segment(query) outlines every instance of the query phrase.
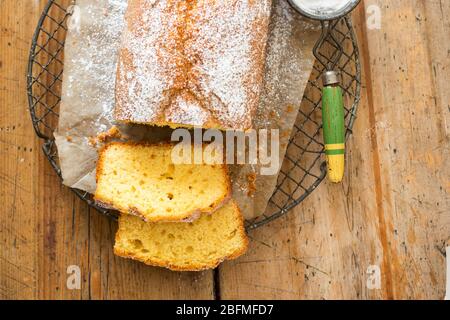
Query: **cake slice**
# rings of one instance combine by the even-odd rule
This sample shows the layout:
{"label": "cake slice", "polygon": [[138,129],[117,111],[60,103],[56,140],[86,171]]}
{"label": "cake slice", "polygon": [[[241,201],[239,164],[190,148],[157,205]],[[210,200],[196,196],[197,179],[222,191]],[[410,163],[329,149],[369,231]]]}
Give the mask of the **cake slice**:
{"label": "cake slice", "polygon": [[[215,211],[229,199],[231,188],[226,165],[189,164],[173,164],[172,157],[173,144],[151,145],[130,143],[112,142],[101,149],[97,166],[97,187],[94,197],[97,203],[103,207],[112,208],[124,213],[135,215],[149,222],[193,220],[199,217],[200,213],[211,213]],[[192,148],[202,148],[200,145]]]}
{"label": "cake slice", "polygon": [[204,215],[194,222],[190,223],[147,223],[134,216],[124,214],[120,217],[114,250],[116,255],[137,260],[149,265],[164,267],[176,271],[197,271],[214,268],[224,260],[236,258],[244,253],[248,245],[248,241],[244,228],[242,216],[236,203],[232,200],[212,215]]}

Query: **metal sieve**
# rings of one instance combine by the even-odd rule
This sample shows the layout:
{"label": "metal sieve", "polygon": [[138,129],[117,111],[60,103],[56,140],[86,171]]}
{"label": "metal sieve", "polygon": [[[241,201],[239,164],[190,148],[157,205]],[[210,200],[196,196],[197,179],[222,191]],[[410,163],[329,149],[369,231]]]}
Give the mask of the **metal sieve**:
{"label": "metal sieve", "polygon": [[[322,79],[323,84],[322,93],[322,112],[323,136],[327,166],[327,175],[329,180],[334,183],[341,183],[344,177],[345,165],[345,114],[343,94],[338,74],[335,70],[340,59],[340,55],[335,56],[331,61],[323,61],[317,49],[322,46],[324,40],[330,33],[332,21],[347,14],[356,7],[360,0],[288,0],[293,8],[301,14],[309,18],[321,21],[322,29],[322,33],[320,38],[314,49],[314,54],[317,60],[322,63],[325,70]],[[340,45],[339,41],[333,39],[338,47]]]}

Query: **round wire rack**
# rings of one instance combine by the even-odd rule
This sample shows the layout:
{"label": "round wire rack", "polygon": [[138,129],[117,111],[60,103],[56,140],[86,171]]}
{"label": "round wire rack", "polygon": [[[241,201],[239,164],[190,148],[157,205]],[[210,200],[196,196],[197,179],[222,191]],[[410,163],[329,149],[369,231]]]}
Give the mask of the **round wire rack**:
{"label": "round wire rack", "polygon": [[[349,16],[322,25],[323,29],[322,35],[314,50],[317,60],[306,89],[287,149],[287,153],[280,171],[276,188],[269,202],[266,212],[260,217],[245,221],[247,230],[255,229],[284,215],[300,203],[317,188],[326,176],[326,168],[322,138],[321,109],[321,76],[324,71],[331,68],[340,72],[341,84],[344,94],[347,137],[351,134],[360,98],[361,80],[361,71],[358,48],[355,34]],[[61,174],[56,146],[54,141],[53,132],[57,128],[64,64],[64,47],[67,28],[66,23],[70,14],[68,8],[73,4],[73,0],[49,0],[44,9],[33,37],[29,59],[27,79],[27,87],[29,106],[32,122],[37,136],[43,140],[43,152],[60,178]],[[118,213],[97,206],[89,193],[76,189],[72,189],[75,194],[106,216],[116,219]]]}

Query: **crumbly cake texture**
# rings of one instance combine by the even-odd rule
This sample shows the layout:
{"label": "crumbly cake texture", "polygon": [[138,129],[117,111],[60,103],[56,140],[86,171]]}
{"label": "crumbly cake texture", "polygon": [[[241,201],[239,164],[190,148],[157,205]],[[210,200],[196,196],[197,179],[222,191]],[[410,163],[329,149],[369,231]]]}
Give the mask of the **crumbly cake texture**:
{"label": "crumbly cake texture", "polygon": [[116,255],[137,260],[149,265],[164,267],[176,271],[198,271],[215,268],[220,263],[225,260],[237,258],[245,252],[248,246],[248,240],[246,235],[242,216],[236,204],[232,200],[212,215],[205,215],[193,223],[147,223],[136,217],[128,215],[122,215],[119,220],[119,226],[116,236],[114,251]]}
{"label": "crumbly cake texture", "polygon": [[[212,213],[229,200],[231,191],[229,176],[225,165],[193,164],[172,164],[172,156],[173,144],[161,144],[153,145],[117,142],[113,142],[108,144],[100,150],[96,176],[97,180],[97,187],[94,197],[97,203],[102,206],[115,209],[123,213],[135,215],[146,221],[152,222],[165,221],[175,222],[184,221],[192,221],[200,217],[202,213]],[[193,148],[202,148],[202,146],[193,146]]]}
{"label": "crumbly cake texture", "polygon": [[195,127],[243,130],[252,128],[252,118],[259,102],[263,79],[266,45],[272,0],[229,0],[225,1],[207,0],[130,0],[125,18],[127,26],[123,34],[117,73],[115,117],[118,121],[176,127]]}

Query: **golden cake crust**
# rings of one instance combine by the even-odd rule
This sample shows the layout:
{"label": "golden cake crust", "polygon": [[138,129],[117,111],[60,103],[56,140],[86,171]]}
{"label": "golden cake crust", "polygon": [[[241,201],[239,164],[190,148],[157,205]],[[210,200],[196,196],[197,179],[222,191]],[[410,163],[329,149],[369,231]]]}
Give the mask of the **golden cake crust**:
{"label": "golden cake crust", "polygon": [[118,121],[176,127],[195,127],[244,130],[252,128],[252,118],[258,105],[262,86],[268,28],[272,0],[231,0],[227,1],[205,0],[190,0],[186,1],[168,0],[153,1],[149,0],[129,0],[129,6],[125,18],[127,23],[122,40],[122,47],[120,51],[116,83],[116,103],[115,116]]}

